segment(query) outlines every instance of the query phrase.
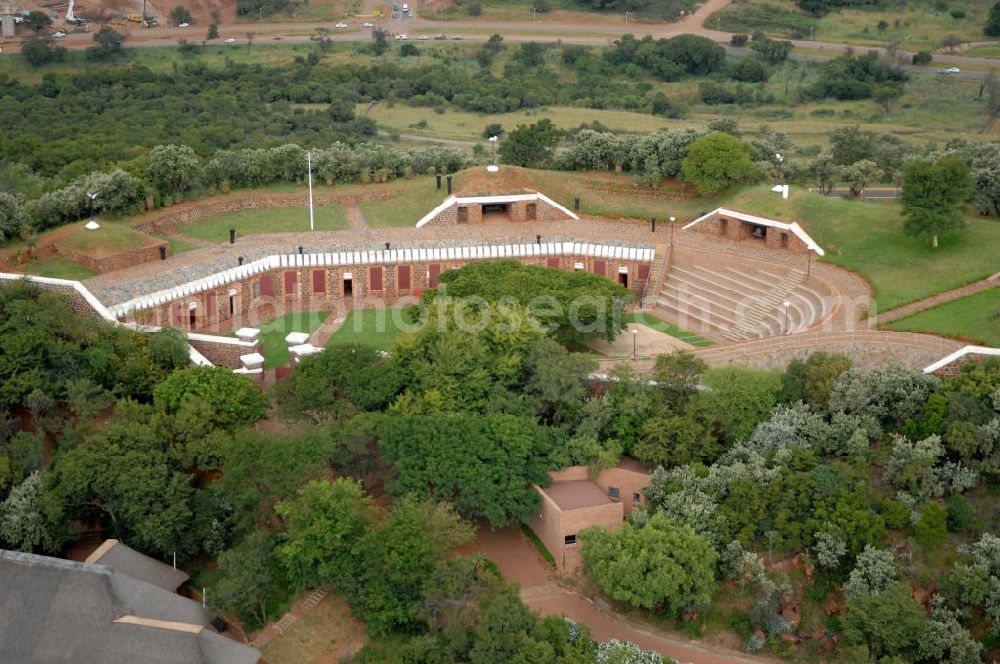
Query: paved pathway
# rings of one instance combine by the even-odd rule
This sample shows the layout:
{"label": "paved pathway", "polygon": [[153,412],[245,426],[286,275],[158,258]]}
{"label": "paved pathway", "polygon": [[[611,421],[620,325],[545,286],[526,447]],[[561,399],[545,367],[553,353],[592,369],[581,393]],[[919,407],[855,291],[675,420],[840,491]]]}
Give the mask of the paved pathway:
{"label": "paved pathway", "polygon": [[557,582],[550,568],[541,559],[534,546],[519,528],[507,528],[493,531],[482,527],[477,540],[483,553],[495,562],[506,580],[520,583],[522,600],[531,608],[544,615],[563,615],[588,626],[594,638],[601,641],[613,639],[627,640],[681,662],[699,664],[721,664],[741,662],[758,664],[775,661],[704,643],[691,641],[657,629],[639,621],[631,620],[617,614],[603,602],[594,600]]}
{"label": "paved pathway", "polygon": [[886,312],[879,313],[873,323],[881,326],[886,324],[957,299],[978,293],[993,288],[1000,287],[1000,272],[985,279],[908,304]]}
{"label": "paved pathway", "polygon": [[330,337],[342,326],[348,315],[348,311],[339,309],[335,312],[332,312],[309,339],[309,343],[317,347],[324,348]]}

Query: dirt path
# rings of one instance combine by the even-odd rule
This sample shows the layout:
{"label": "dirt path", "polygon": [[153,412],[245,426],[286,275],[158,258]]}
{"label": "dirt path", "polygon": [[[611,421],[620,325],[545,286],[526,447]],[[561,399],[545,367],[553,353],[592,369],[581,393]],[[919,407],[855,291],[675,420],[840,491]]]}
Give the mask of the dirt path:
{"label": "dirt path", "polygon": [[911,303],[886,312],[881,313],[874,319],[873,324],[880,326],[915,314],[951,301],[1000,286],[1000,272],[988,278]]}
{"label": "dirt path", "polygon": [[344,202],[345,215],[350,228],[353,232],[362,237],[371,235],[370,231],[362,211],[356,201]]}
{"label": "dirt path", "polygon": [[601,641],[613,639],[627,640],[681,662],[697,664],[731,664],[736,663],[759,664],[776,661],[752,656],[703,643],[686,640],[616,614],[609,608],[559,584],[554,578],[549,567],[542,561],[534,546],[518,528],[507,528],[494,531],[482,527],[477,540],[483,553],[497,564],[498,568],[508,581],[520,583],[522,590],[522,600],[531,608],[546,616],[563,614],[576,621],[588,626],[594,638]]}

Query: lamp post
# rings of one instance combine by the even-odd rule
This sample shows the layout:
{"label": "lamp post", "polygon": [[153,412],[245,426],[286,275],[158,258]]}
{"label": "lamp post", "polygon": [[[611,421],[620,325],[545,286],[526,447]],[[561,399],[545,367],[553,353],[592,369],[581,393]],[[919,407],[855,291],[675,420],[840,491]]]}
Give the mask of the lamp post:
{"label": "lamp post", "polygon": [[671,233],[670,234],[670,246],[672,247],[674,243],[674,230],[676,219],[674,215],[669,217]]}
{"label": "lamp post", "polygon": [[790,333],[788,321],[788,311],[791,304],[788,300],[783,301],[784,317],[783,329],[783,333],[786,335]]}
{"label": "lamp post", "polygon": [[807,277],[809,277],[811,272],[811,263],[812,249],[808,247],[807,252]]}
{"label": "lamp post", "polygon": [[634,328],[631,330],[633,341],[633,348],[632,359],[633,361],[637,360],[637,338],[638,330]]}
{"label": "lamp post", "polygon": [[784,157],[780,153],[776,153],[775,156],[778,166],[777,168],[779,184],[781,184],[783,180],[783,176],[782,167]]}
{"label": "lamp post", "polygon": [[495,135],[488,138],[491,144],[491,165],[486,169],[490,172],[494,172],[498,171],[498,167],[496,164],[496,147],[500,136]]}

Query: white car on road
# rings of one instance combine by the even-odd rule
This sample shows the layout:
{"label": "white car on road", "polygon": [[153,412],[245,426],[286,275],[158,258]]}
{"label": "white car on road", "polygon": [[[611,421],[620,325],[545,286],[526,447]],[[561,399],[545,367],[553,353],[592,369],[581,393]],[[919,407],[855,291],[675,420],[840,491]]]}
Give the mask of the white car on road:
{"label": "white car on road", "polygon": [[225,39],[224,42],[226,44],[235,44],[236,42],[237,41],[233,38],[227,38],[229,39]]}
{"label": "white car on road", "polygon": [[185,28],[189,27],[189,23],[185,23],[187,22],[178,24],[178,27],[181,28]]}
{"label": "white car on road", "polygon": [[407,35],[405,34],[399,34],[394,38],[397,40],[407,40],[409,39]]}
{"label": "white car on road", "polygon": [[950,68],[942,69],[938,70],[938,73],[943,74],[957,74],[961,72],[960,68],[956,67],[948,67]]}
{"label": "white car on road", "polygon": [[345,29],[348,27],[347,24],[341,23],[337,23],[335,26],[335,28],[341,29]]}
{"label": "white car on road", "polygon": [[374,24],[369,22],[366,22],[362,24],[362,27],[367,28],[373,28],[374,26]]}
{"label": "white car on road", "polygon": [[58,32],[53,33],[52,37],[55,39],[62,39],[68,37],[67,33],[60,31],[56,31]]}

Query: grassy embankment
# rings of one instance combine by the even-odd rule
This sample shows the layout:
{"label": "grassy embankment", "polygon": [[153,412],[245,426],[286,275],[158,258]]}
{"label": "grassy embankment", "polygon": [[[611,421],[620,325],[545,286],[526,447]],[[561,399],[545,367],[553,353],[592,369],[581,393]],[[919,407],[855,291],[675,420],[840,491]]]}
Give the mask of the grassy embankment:
{"label": "grassy embankment", "polygon": [[998,287],[946,303],[891,323],[889,327],[896,330],[918,332],[926,332],[964,339],[977,344],[1000,347],[1000,287]]}
{"label": "grassy embankment", "polygon": [[1000,222],[994,217],[981,217],[971,211],[966,212],[967,228],[961,232],[941,236],[939,249],[932,248],[929,240],[909,237],[903,231],[903,221],[896,202],[874,201],[855,201],[809,193],[801,189],[794,191],[790,200],[784,201],[765,187],[755,187],[728,204],[740,210],[761,214],[782,220],[798,221],[826,251],[826,260],[864,275],[875,288],[878,310],[885,311],[984,278],[996,271],[996,254],[988,248],[1000,246]]}

